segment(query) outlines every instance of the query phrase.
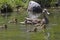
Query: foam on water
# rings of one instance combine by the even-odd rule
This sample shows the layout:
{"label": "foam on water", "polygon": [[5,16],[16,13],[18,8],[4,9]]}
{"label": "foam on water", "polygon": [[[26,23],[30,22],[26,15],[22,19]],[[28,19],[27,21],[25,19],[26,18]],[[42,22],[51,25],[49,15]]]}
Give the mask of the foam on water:
{"label": "foam on water", "polygon": [[45,37],[46,40],[50,40],[50,34],[51,33],[47,32],[44,37]]}

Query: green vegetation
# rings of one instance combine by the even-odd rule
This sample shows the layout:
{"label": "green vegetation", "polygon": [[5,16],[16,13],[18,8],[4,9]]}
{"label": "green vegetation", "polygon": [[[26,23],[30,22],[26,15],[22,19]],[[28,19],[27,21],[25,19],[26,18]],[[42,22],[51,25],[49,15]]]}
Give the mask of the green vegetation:
{"label": "green vegetation", "polygon": [[25,3],[21,0],[0,0],[0,5],[5,4],[3,3],[8,3],[9,4],[13,7],[17,6],[16,5],[16,4],[26,7],[28,6],[24,4],[28,4],[28,1],[30,0],[25,1],[27,2]]}

